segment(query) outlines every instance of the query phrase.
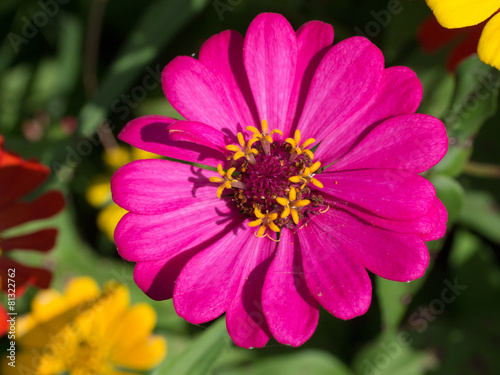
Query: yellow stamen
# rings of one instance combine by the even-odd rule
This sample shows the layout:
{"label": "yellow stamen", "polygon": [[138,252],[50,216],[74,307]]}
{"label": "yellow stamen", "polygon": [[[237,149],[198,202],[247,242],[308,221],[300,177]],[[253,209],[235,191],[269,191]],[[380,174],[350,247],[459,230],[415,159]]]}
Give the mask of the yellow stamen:
{"label": "yellow stamen", "polygon": [[297,199],[297,191],[293,186],[290,190],[288,199],[280,197],[276,198],[277,202],[284,207],[283,211],[280,218],[287,218],[291,213],[293,222],[296,224],[300,223],[299,222],[299,216],[297,208],[306,206],[310,204],[310,200],[303,200]]}
{"label": "yellow stamen", "polygon": [[300,130],[296,129],[294,134],[294,138],[288,138],[284,141],[288,143],[293,147],[292,153],[294,153],[298,156],[304,153],[309,156],[309,157],[312,161],[314,158],[314,154],[308,149],[306,149],[306,148],[317,141],[313,138],[310,138],[305,141],[304,141],[302,145],[300,145],[301,135]]}
{"label": "yellow stamen", "polygon": [[302,186],[299,188],[302,189],[310,182],[315,186],[318,188],[323,188],[324,186],[320,181],[315,178],[314,179],[315,173],[319,168],[320,168],[321,164],[320,162],[316,162],[310,167],[306,167],[300,176],[293,176],[289,178],[290,181],[294,183],[298,183],[302,181]]}
{"label": "yellow stamen", "polygon": [[241,187],[241,182],[236,180],[231,176],[235,172],[236,168],[231,168],[226,172],[222,169],[222,165],[219,163],[217,167],[217,170],[221,177],[215,176],[210,177],[209,180],[211,182],[218,183],[222,184],[217,188],[217,196],[220,200],[224,189],[231,189],[234,187]]}
{"label": "yellow stamen", "polygon": [[240,159],[241,157],[245,157],[250,163],[254,164],[255,160],[254,155],[258,155],[258,150],[251,147],[258,139],[253,138],[248,141],[248,143],[245,142],[243,135],[240,131],[237,135],[238,141],[240,146],[231,144],[226,146],[226,149],[232,152],[234,152],[233,159],[236,160]]}
{"label": "yellow stamen", "polygon": [[272,135],[276,133],[282,136],[283,135],[281,131],[277,129],[275,129],[269,132],[268,124],[266,120],[264,118],[261,122],[262,133],[256,127],[252,126],[250,126],[246,127],[247,130],[252,132],[253,133],[252,137],[257,139],[261,141],[263,147],[266,152],[269,153],[269,144],[274,142],[273,141]]}
{"label": "yellow stamen", "polygon": [[265,233],[267,228],[277,233],[280,232],[280,228],[273,222],[278,218],[278,213],[269,213],[263,214],[256,206],[254,209],[254,213],[257,219],[248,223],[249,227],[256,227],[260,225],[259,229],[257,233],[257,237],[263,237]]}

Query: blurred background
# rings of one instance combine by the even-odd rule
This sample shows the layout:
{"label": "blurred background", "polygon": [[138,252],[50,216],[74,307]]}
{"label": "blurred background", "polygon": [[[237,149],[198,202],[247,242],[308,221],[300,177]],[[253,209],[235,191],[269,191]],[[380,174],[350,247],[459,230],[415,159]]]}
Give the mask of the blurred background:
{"label": "blurred background", "polygon": [[[284,375],[405,374],[500,374],[500,245],[500,115],[497,111],[500,73],[477,59],[463,42],[472,29],[449,36],[435,24],[426,2],[414,0],[142,0],[2,0],[0,7],[0,133],[4,138],[4,148],[27,158],[35,158],[52,170],[47,182],[26,196],[29,201],[49,190],[58,189],[65,197],[65,208],[51,217],[26,223],[1,233],[4,238],[49,227],[58,229],[57,241],[52,251],[10,251],[0,256],[22,261],[25,265],[49,269],[53,276],[50,287],[61,292],[70,279],[88,275],[101,286],[113,279],[128,287],[132,304],[147,302],[158,315],[154,333],[167,339],[168,353],[156,368],[142,372],[150,374]],[[261,12],[281,12],[296,29],[309,20],[320,20],[334,25],[336,42],[355,35],[367,36],[383,51],[387,66],[404,65],[414,70],[423,83],[424,97],[419,111],[441,118],[446,123],[451,147],[444,160],[426,175],[434,184],[449,213],[448,233],[443,239],[428,243],[432,260],[425,277],[407,284],[392,282],[373,276],[373,303],[365,315],[350,321],[340,321],[322,310],[318,327],[312,338],[300,348],[291,348],[272,341],[263,349],[247,350],[236,347],[227,336],[223,320],[200,326],[190,325],[176,315],[171,301],[154,302],[142,293],[133,282],[132,265],[119,258],[112,240],[113,229],[123,212],[110,201],[109,180],[115,170],[134,159],[154,157],[124,145],[115,137],[129,120],[148,113],[179,117],[163,96],[160,79],[161,69],[177,55],[196,55],[205,39],[228,28],[244,33],[252,19]],[[40,289],[30,286],[16,296],[16,312],[20,315],[34,310],[33,300]],[[5,335],[0,341],[4,358],[11,342]],[[8,296],[1,294],[2,305],[8,306]],[[16,349],[18,357],[23,350],[20,342]],[[13,183],[4,179],[0,185]]]}

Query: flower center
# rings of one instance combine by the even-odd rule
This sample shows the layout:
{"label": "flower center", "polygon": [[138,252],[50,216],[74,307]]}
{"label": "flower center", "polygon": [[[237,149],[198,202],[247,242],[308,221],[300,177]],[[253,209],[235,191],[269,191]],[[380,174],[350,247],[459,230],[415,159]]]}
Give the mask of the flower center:
{"label": "flower center", "polygon": [[[231,196],[233,201],[242,212],[255,219],[248,224],[253,227],[259,227],[257,237],[263,237],[268,229],[277,233],[283,228],[293,229],[301,221],[319,212],[325,208],[322,197],[309,188],[310,183],[319,188],[324,187],[314,176],[321,165],[318,161],[313,163],[314,155],[307,147],[317,142],[311,138],[300,144],[301,138],[300,131],[296,129],[294,138],[288,138],[284,141],[274,141],[272,135],[276,133],[282,135],[279,130],[268,131],[267,121],[262,120],[262,132],[251,126],[246,129],[253,133],[247,143],[242,133],[238,133],[239,145],[227,145],[227,150],[234,152],[227,173],[219,163],[218,170],[220,176],[210,178],[210,182],[220,183],[217,193],[218,197]],[[226,189],[232,190],[230,194]]]}

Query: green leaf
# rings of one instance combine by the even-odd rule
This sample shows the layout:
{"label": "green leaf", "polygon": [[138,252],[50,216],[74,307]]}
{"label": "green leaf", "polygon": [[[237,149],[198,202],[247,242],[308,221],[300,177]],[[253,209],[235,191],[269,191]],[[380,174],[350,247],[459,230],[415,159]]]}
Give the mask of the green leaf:
{"label": "green leaf", "polygon": [[426,374],[428,369],[436,366],[436,361],[432,354],[414,349],[412,346],[414,339],[410,332],[404,331],[387,331],[374,342],[371,343],[360,351],[354,360],[353,366],[355,375],[422,375]]}
{"label": "green leaf", "polygon": [[166,362],[153,373],[160,375],[203,375],[208,374],[210,370],[219,358],[229,347],[230,340],[226,330],[225,319],[221,318],[215,322],[203,333],[179,356],[172,358],[167,356]]}
{"label": "green leaf", "polygon": [[474,138],[488,118],[492,117],[497,111],[500,82],[500,72],[496,69],[485,64],[475,56],[462,63],[457,70],[457,83],[453,100],[449,108],[443,115],[443,120],[447,128],[450,144],[450,148],[446,156],[433,170],[439,173],[455,176],[460,174],[470,156]]}
{"label": "green leaf", "polygon": [[[158,54],[166,43],[190,20],[207,4],[208,0],[163,0],[154,3],[146,10],[131,33],[123,48],[105,76],[97,93],[90,103],[86,104],[80,114],[80,122],[79,133],[85,135],[92,134],[111,109],[112,103],[131,86],[141,73],[144,73],[147,66]],[[149,67],[154,72],[158,69]],[[147,75],[153,73],[146,71]],[[153,77],[158,81],[159,77]]]}
{"label": "green leaf", "polygon": [[409,304],[410,304],[413,297],[425,282],[425,276],[419,279],[407,283],[397,282],[377,277],[376,284],[376,291],[381,311],[381,317],[384,330],[385,329],[393,329],[398,326],[406,312]]}
{"label": "green leaf", "polygon": [[33,75],[33,72],[30,66],[26,64],[17,64],[16,66],[6,71],[2,76],[0,80],[0,131],[5,133],[14,129],[21,121],[21,117],[24,99],[28,92],[30,81]]}
{"label": "green leaf", "polygon": [[434,352],[439,361],[439,366],[427,374],[500,374],[500,366],[496,345],[500,332],[500,323],[498,316],[500,301],[497,297],[500,292],[500,269],[493,248],[478,236],[459,226],[455,233],[449,259],[449,265],[445,281],[446,287],[436,288],[436,297],[440,296],[441,306],[437,299],[431,299],[423,306],[429,313],[419,315],[412,323],[417,323],[414,346]]}
{"label": "green leaf", "polygon": [[442,201],[446,208],[448,213],[448,226],[449,226],[456,221],[460,213],[464,199],[464,191],[461,185],[453,178],[443,175],[430,175],[429,179],[433,184],[435,186],[438,198]]}
{"label": "green leaf", "polygon": [[433,172],[452,177],[457,177],[461,174],[470,158],[472,152],[472,148],[463,148],[452,145],[450,145],[447,153],[444,157],[432,170]]}
{"label": "green leaf", "polygon": [[342,362],[328,353],[317,350],[306,350],[298,353],[276,356],[271,358],[259,360],[249,365],[246,365],[242,368],[226,370],[220,370],[216,371],[217,375],[267,375],[271,374],[276,375],[333,375],[348,375],[353,373]]}
{"label": "green leaf", "polygon": [[497,203],[493,197],[490,194],[482,192],[466,192],[462,213],[459,218],[459,223],[483,235],[490,240],[500,244],[500,211]]}

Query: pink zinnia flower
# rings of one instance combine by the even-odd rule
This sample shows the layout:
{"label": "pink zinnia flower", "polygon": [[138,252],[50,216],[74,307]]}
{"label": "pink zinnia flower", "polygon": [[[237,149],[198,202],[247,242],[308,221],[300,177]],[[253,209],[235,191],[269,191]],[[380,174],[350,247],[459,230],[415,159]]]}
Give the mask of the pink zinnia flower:
{"label": "pink zinnia flower", "polygon": [[236,344],[245,347],[263,347],[272,334],[281,344],[301,345],[315,332],[320,305],[339,319],[351,319],[366,312],[371,302],[371,285],[367,270],[385,278],[405,282],[423,276],[430,258],[424,241],[440,238],[446,230],[447,213],[430,182],[418,175],[436,164],[446,154],[448,142],[444,125],[434,117],[414,113],[421,102],[422,86],[412,70],[402,67],[385,68],[382,52],[366,38],[352,37],[333,46],[333,27],[313,20],[295,32],[285,18],[277,14],[261,14],[251,23],[245,37],[231,30],[211,37],[201,48],[198,60],[185,56],[176,57],[163,71],[163,86],[167,99],[187,121],[158,116],[145,116],[129,123],[119,137],[133,146],[165,156],[218,168],[217,172],[166,160],[138,160],[123,167],[112,177],[113,200],[128,211],[115,230],[115,240],[121,257],[136,263],[134,277],[140,288],[155,300],[172,298],[177,314],[193,324],[208,322],[226,312],[227,330]]}

